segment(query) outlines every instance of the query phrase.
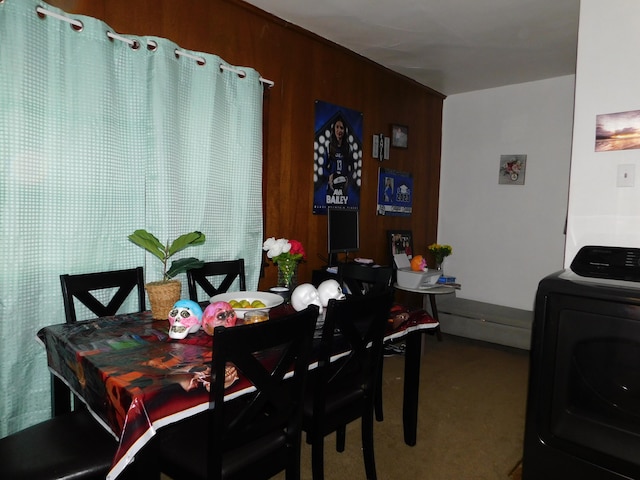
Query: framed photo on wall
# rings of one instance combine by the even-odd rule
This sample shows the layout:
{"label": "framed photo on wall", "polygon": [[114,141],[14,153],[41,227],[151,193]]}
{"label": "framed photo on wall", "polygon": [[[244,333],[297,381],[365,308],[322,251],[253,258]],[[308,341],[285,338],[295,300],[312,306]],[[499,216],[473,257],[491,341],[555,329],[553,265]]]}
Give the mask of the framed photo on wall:
{"label": "framed photo on wall", "polygon": [[378,183],[377,206],[376,211],[377,215],[398,216],[409,216],[412,214],[413,180],[412,175],[413,174],[380,167],[378,177]]}
{"label": "framed photo on wall", "polygon": [[520,154],[516,155],[500,155],[499,184],[524,185],[525,181],[525,177],[527,154]]}
{"label": "framed photo on wall", "polygon": [[389,246],[390,258],[392,265],[395,254],[405,253],[410,260],[413,255],[412,230],[387,230],[387,237]]}
{"label": "framed photo on wall", "polygon": [[393,147],[400,148],[408,148],[408,127],[403,125],[393,124],[392,126],[391,143]]}

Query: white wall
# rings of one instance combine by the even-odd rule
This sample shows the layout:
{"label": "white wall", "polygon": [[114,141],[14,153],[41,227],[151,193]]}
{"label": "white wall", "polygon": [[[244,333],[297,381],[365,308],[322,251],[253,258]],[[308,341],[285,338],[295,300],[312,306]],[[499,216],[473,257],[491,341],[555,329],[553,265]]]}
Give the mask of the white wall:
{"label": "white wall", "polygon": [[[640,149],[608,152],[595,152],[596,115],[636,110],[640,110],[640,95],[638,89],[638,80],[640,72],[640,59],[638,47],[640,43],[640,3],[636,0],[581,0],[578,57],[576,76],[575,117],[572,153],[568,229],[565,259],[565,266],[569,265],[580,247],[589,244],[640,248]],[[635,165],[636,181],[634,187],[616,187],[616,178],[618,165]]]}
{"label": "white wall", "polygon": [[[571,144],[574,90],[574,79],[574,75],[455,95],[446,98],[444,104],[438,242],[453,245],[453,254],[445,260],[445,273],[456,276],[462,284],[458,297],[528,310],[532,310],[538,282],[546,275],[563,268]],[[498,184],[500,154],[527,154],[525,182],[523,186]]]}

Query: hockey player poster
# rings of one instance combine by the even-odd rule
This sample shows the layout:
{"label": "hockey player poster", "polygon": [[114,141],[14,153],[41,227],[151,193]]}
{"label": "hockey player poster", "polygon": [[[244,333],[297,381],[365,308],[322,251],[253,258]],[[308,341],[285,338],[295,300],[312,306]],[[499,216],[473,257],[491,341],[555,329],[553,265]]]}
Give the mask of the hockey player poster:
{"label": "hockey player poster", "polygon": [[362,174],[362,144],[363,114],[359,112],[318,100],[315,104],[314,172],[314,191],[313,214],[326,214],[327,207],[335,206],[337,207],[359,209],[360,193]]}

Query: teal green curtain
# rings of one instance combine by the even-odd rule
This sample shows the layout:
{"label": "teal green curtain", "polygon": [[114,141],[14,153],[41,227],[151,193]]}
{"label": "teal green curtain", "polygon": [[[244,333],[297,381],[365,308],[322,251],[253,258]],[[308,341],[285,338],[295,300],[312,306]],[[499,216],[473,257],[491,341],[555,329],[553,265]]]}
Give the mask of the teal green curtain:
{"label": "teal green curtain", "polygon": [[[0,0],[0,229],[4,264],[0,274],[0,438],[50,417],[50,380],[44,347],[35,339],[40,327],[65,321],[59,275],[144,266],[146,282],[161,279],[162,264],[126,239],[137,228],[146,228],[164,242],[195,229],[204,232],[208,241],[180,253],[210,261],[245,257],[249,290],[257,287],[262,251],[262,85],[259,73],[248,67],[231,66],[215,55],[186,51],[165,38],[120,36],[99,19],[71,15],[37,0]],[[49,14],[37,14],[37,7],[44,8]],[[71,18],[78,28],[59,17]],[[92,317],[88,311],[78,317]]]}

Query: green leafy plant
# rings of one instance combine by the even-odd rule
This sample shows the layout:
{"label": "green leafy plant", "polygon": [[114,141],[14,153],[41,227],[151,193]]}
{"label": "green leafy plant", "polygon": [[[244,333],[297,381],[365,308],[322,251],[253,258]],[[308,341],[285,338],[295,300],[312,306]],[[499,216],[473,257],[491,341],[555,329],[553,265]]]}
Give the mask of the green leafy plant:
{"label": "green leafy plant", "polygon": [[191,232],[180,236],[170,243],[165,246],[152,234],[143,229],[141,229],[128,236],[129,240],[143,248],[161,260],[163,264],[163,281],[167,281],[179,274],[193,268],[199,268],[205,263],[197,258],[191,257],[179,259],[172,262],[170,268],[167,268],[169,259],[175,254],[191,246],[201,245],[205,242],[206,238],[204,234],[198,231]]}

